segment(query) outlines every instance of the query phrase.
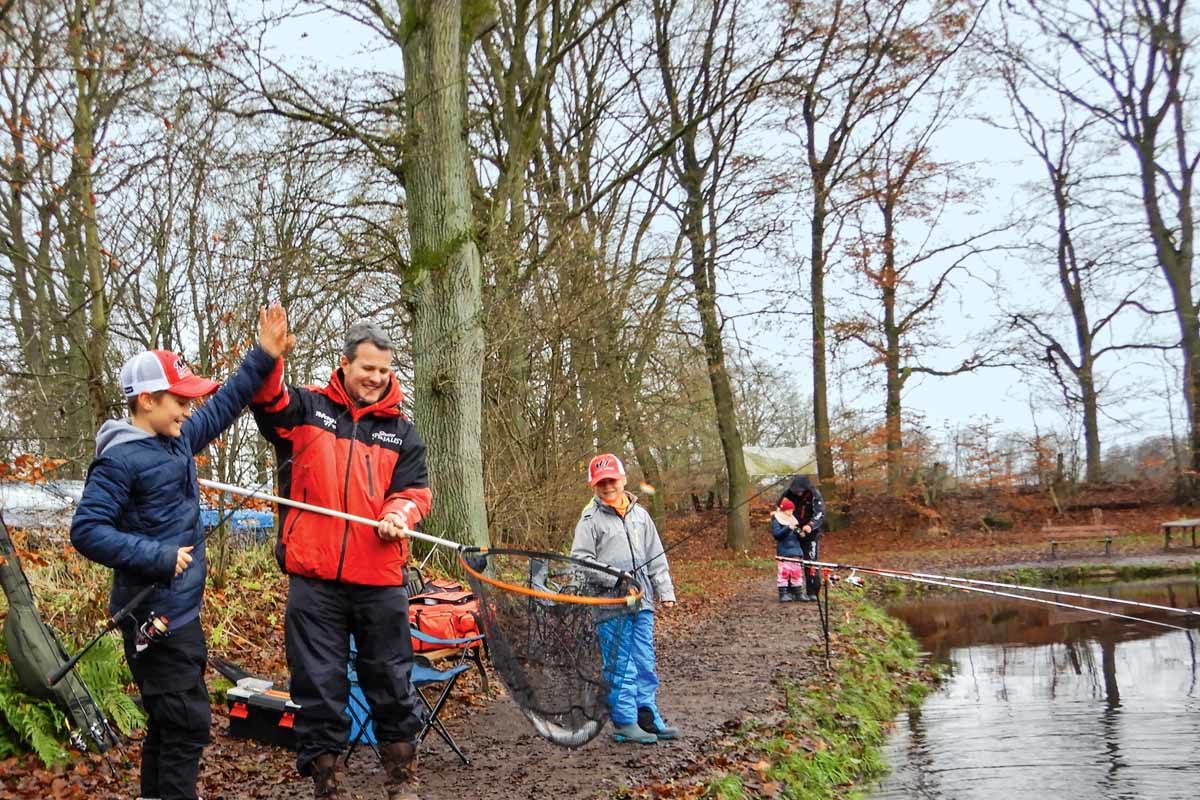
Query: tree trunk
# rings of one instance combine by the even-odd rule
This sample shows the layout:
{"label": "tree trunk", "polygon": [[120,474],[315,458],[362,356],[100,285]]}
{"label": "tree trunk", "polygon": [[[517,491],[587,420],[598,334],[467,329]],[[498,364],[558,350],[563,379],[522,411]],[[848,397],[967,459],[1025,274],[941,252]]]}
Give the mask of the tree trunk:
{"label": "tree trunk", "polygon": [[[1171,292],[1176,318],[1180,333],[1180,342],[1184,358],[1183,389],[1189,424],[1188,436],[1190,445],[1189,474],[1193,476],[1200,474],[1200,330],[1192,288],[1192,249],[1193,234],[1190,213],[1181,216],[1181,244],[1177,247],[1173,241],[1173,234],[1161,211],[1157,185],[1158,175],[1153,153],[1143,152],[1140,159],[1143,197],[1150,231],[1160,268]],[[1184,480],[1185,493],[1190,497],[1197,495],[1197,479],[1192,477]],[[1181,182],[1185,201],[1190,203],[1191,176],[1187,176]],[[1153,143],[1155,137],[1151,136],[1148,142]]]}
{"label": "tree trunk", "polygon": [[464,36],[461,0],[408,0],[403,4],[406,129],[404,136],[403,172],[412,252],[409,273],[404,276],[413,318],[414,381],[416,422],[426,442],[434,504],[428,523],[429,532],[471,545],[489,545],[484,494],[481,443],[483,336],[481,320],[481,259],[476,243],[470,190],[471,178],[467,141],[465,50],[473,40]]}
{"label": "tree trunk", "polygon": [[1090,483],[1099,482],[1101,478],[1101,459],[1098,419],[1098,395],[1095,385],[1095,369],[1094,338],[1088,313],[1081,265],[1077,261],[1068,215],[1072,201],[1067,177],[1061,169],[1056,169],[1047,161],[1053,183],[1058,221],[1058,238],[1057,255],[1060,283],[1072,314],[1080,363],[1074,373],[1079,386],[1083,418],[1083,431],[1085,442],[1085,480]]}
{"label": "tree trunk", "polygon": [[[704,199],[700,184],[698,168],[687,171],[692,178],[682,182],[688,205],[685,223],[685,234],[690,245],[691,277],[702,326],[702,337],[728,480],[727,546],[736,552],[749,549],[751,538],[748,503],[749,495],[749,479],[745,464],[741,435],[738,427],[735,395],[724,361],[723,345],[715,295],[715,271],[711,256],[706,247],[707,238],[703,232]],[[696,163],[694,156],[685,155],[685,162]]]}
{"label": "tree trunk", "polygon": [[[894,212],[894,198],[889,195],[882,208],[884,261],[880,284],[883,313],[884,354],[886,377],[885,424],[886,471],[887,492],[894,497],[900,493],[902,478],[902,413],[901,396],[904,380],[901,370],[900,331],[896,318],[897,275],[895,257],[896,250]],[[903,183],[896,188],[903,192]]]}
{"label": "tree trunk", "polygon": [[814,180],[810,259],[811,266],[810,283],[810,298],[812,313],[812,362],[814,437],[819,480],[823,489],[828,493],[835,479],[828,407],[825,333],[826,315],[824,296],[825,254],[824,246],[827,205],[823,182],[815,169]]}
{"label": "tree trunk", "polygon": [[95,4],[90,0],[76,0],[68,45],[75,71],[75,82],[72,167],[71,171],[72,229],[69,239],[78,250],[72,256],[77,260],[75,279],[79,281],[75,295],[82,303],[73,309],[77,315],[71,346],[78,356],[74,361],[81,370],[75,376],[84,379],[91,413],[91,421],[97,429],[108,417],[108,404],[105,390],[108,335],[107,297],[101,257],[101,249],[92,171],[95,151],[96,132],[93,111],[99,76],[87,51],[94,46],[90,40],[91,26],[95,24]]}
{"label": "tree trunk", "polygon": [[1092,368],[1092,360],[1088,358],[1080,371],[1079,379],[1081,392],[1085,446],[1085,482],[1098,483],[1103,479],[1098,419],[1098,403]]}

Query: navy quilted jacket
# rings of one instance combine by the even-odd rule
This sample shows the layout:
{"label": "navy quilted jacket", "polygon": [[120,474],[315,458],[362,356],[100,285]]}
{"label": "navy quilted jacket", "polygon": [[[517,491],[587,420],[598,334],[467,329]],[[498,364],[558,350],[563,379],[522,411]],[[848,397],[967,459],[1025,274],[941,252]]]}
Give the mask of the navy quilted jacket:
{"label": "navy quilted jacket", "polygon": [[788,526],[781,522],[776,515],[772,513],[771,522],[771,533],[776,542],[776,556],[802,558],[806,556],[801,540],[801,536],[798,530],[798,526]]}
{"label": "navy quilted jacket", "polygon": [[[179,438],[152,435],[124,420],[104,422],[97,434],[96,458],[90,466],[83,494],[71,524],[71,543],[86,557],[115,570],[110,600],[110,614],[123,606],[140,590],[153,582],[161,585],[135,613],[139,621],[152,612],[166,615],[173,630],[198,618],[206,576],[205,548],[200,516],[196,466],[193,458],[235,421],[276,361],[258,346],[248,353],[239,370],[185,421]],[[174,575],[178,547],[194,545],[192,564],[180,575]]]}

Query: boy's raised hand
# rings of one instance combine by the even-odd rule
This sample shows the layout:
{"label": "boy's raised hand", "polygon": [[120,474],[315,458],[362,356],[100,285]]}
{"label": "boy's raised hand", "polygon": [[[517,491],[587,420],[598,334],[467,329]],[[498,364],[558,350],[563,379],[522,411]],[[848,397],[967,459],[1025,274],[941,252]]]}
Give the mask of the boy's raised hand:
{"label": "boy's raised hand", "polygon": [[259,345],[270,355],[274,358],[279,358],[287,354],[295,344],[295,336],[288,333],[288,325],[286,311],[277,301],[266,308],[260,309],[259,320]]}

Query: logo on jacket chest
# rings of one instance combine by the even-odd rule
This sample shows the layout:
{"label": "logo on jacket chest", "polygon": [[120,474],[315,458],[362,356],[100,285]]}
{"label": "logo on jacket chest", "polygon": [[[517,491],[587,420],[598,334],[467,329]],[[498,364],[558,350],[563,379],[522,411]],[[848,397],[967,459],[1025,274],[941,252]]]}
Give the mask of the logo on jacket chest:
{"label": "logo on jacket chest", "polygon": [[387,444],[398,447],[402,444],[403,440],[398,434],[387,431],[376,431],[371,435],[374,440]]}
{"label": "logo on jacket chest", "polygon": [[321,422],[325,427],[336,430],[337,422],[333,417],[326,413],[318,410],[313,413]]}

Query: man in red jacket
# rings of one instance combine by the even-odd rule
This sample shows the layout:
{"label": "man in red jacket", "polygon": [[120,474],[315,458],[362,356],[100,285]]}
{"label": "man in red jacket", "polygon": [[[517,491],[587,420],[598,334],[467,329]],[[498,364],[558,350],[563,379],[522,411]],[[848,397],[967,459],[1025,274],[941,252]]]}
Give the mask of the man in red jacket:
{"label": "man in red jacket", "polygon": [[378,528],[337,520],[318,514],[281,506],[276,558],[290,578],[285,627],[291,697],[304,709],[294,723],[299,746],[297,765],[301,774],[313,776],[316,798],[340,798],[335,768],[349,736],[347,667],[351,634],[356,641],[358,680],[370,705],[384,763],[389,800],[410,798],[415,766],[414,738],[420,727],[419,702],[411,685],[412,654],[405,587],[409,532],[430,510],[424,442],[402,411],[403,394],[392,371],[393,348],[387,336],[376,325],[362,321],[349,328],[340,364],[325,387],[294,387],[283,382],[281,358],[251,405],[260,431],[274,446],[280,470],[280,493],[285,497],[381,521]]}

